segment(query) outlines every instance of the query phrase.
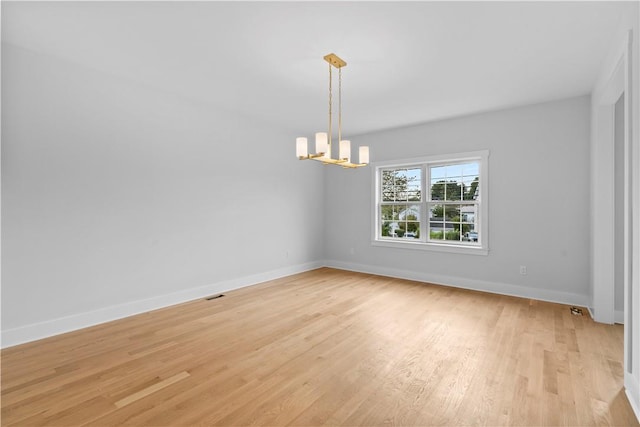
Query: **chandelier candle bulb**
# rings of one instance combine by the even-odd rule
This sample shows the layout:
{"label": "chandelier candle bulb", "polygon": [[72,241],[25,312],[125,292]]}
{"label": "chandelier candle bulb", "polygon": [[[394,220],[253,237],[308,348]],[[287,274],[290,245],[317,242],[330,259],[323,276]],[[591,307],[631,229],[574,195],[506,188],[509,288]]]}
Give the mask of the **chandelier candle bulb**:
{"label": "chandelier candle bulb", "polygon": [[360,146],[359,149],[359,163],[362,164],[369,164],[369,147],[367,146]]}
{"label": "chandelier candle bulb", "polygon": [[350,159],[351,149],[349,140],[341,140],[339,146],[339,159],[342,160],[346,159],[349,163]]}
{"label": "chandelier candle bulb", "polygon": [[298,158],[306,158],[308,155],[308,142],[306,137],[300,137],[296,138],[296,154]]}
{"label": "chandelier candle bulb", "polygon": [[[327,133],[323,132],[319,132],[315,134],[316,150],[316,154],[324,153],[327,154],[328,148],[328,140]],[[330,157],[330,152],[329,155]]]}

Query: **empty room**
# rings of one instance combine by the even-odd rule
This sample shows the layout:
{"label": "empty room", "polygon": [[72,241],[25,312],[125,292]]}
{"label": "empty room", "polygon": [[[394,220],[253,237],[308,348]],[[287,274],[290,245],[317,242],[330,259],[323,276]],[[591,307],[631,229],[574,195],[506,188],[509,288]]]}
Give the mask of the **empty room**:
{"label": "empty room", "polygon": [[502,426],[640,426],[640,1],[500,2],[478,1],[317,1],[1,1],[1,425],[6,426],[185,426],[189,425]]}

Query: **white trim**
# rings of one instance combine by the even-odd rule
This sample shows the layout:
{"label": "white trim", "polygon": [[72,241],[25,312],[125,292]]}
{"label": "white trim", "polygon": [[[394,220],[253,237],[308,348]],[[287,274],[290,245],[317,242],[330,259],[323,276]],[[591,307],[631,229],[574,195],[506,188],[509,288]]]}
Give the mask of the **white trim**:
{"label": "white trim", "polygon": [[610,230],[604,224],[613,224],[613,204],[609,191],[613,190],[613,176],[614,166],[612,161],[613,143],[613,106],[621,94],[625,94],[624,165],[624,308],[624,383],[628,399],[638,419],[640,419],[639,355],[640,337],[637,318],[640,308],[637,249],[638,245],[638,208],[637,186],[638,155],[635,149],[638,145],[638,115],[637,108],[640,91],[634,85],[638,80],[637,59],[633,56],[640,53],[639,47],[632,49],[638,38],[633,29],[637,32],[640,19],[640,7],[638,19],[621,23],[621,28],[604,63],[592,93],[592,179],[591,183],[592,215],[591,259],[592,263],[592,301],[596,315],[595,320],[610,323],[617,315],[613,304],[614,286],[613,234],[607,235]]}
{"label": "white trim", "polygon": [[489,157],[489,150],[479,150],[479,151],[456,153],[451,153],[428,156],[406,159],[379,161],[371,163],[372,169],[383,167],[394,167],[417,166],[423,163],[433,163],[451,161],[458,161],[475,160],[484,156]]}
{"label": "white trim", "polygon": [[4,348],[84,328],[146,312],[205,297],[209,295],[233,290],[322,267],[324,263],[319,261],[286,267],[266,272],[224,281],[191,289],[111,306],[88,312],[81,313],[2,331],[0,348]]}
{"label": "white trim", "polygon": [[351,263],[333,260],[326,260],[326,266],[333,268],[364,273],[429,283],[440,285],[518,297],[584,307],[588,306],[588,296],[577,294],[546,289],[539,289],[509,284],[442,275],[436,275],[428,273],[370,265]]}
{"label": "white trim", "polygon": [[488,256],[489,250],[478,246],[470,246],[450,244],[444,244],[425,242],[416,242],[396,240],[388,240],[378,239],[371,242],[373,246],[385,247],[398,249],[421,250],[463,254]]}
{"label": "white trim", "polygon": [[636,416],[637,420],[640,420],[640,408],[637,398],[640,394],[640,385],[635,377],[631,374],[625,371],[624,379],[625,389],[625,393],[630,404]]}
{"label": "white trim", "polygon": [[594,320],[610,324],[615,322],[614,295],[615,272],[614,255],[614,201],[615,187],[614,172],[615,168],[614,151],[614,112],[615,104],[621,95],[625,93],[625,115],[624,150],[625,154],[624,211],[624,269],[625,305],[629,278],[626,270],[629,264],[628,253],[628,240],[629,218],[628,211],[629,183],[628,158],[630,118],[629,103],[630,93],[629,89],[628,52],[631,36],[629,32],[616,47],[616,55],[611,63],[613,65],[595,87],[592,99],[594,118],[592,125],[592,243],[592,294],[595,315]]}

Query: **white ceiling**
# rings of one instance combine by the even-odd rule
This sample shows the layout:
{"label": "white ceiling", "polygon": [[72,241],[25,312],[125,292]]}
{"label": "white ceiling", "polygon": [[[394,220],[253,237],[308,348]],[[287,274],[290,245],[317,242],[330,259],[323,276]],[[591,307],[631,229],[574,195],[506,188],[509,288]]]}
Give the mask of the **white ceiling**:
{"label": "white ceiling", "polygon": [[147,2],[2,2],[2,41],[45,54],[54,55],[82,65],[281,126],[294,135],[310,135],[326,128],[328,68],[322,57],[333,51],[349,63],[343,70],[343,108],[344,134],[353,134],[513,106],[580,95],[589,93],[622,15],[629,12],[630,2]]}

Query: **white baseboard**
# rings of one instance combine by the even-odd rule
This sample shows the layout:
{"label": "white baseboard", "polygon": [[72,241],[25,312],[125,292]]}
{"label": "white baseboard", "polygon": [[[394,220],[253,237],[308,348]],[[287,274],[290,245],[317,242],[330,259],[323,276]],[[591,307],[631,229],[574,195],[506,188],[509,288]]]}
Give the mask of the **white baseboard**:
{"label": "white baseboard", "polygon": [[441,285],[512,296],[585,307],[588,305],[588,297],[584,295],[545,289],[539,289],[508,284],[450,276],[436,275],[428,273],[411,271],[371,265],[348,263],[328,259],[325,266],[346,270],[404,279],[431,283]]}
{"label": "white baseboard", "polygon": [[150,298],[102,308],[94,311],[77,314],[2,331],[0,339],[0,349],[84,328],[153,310],[162,308],[200,298],[217,293],[225,292],[298,273],[315,269],[324,266],[322,260],[283,268],[194,288]]}
{"label": "white baseboard", "polygon": [[326,266],[346,270],[426,282],[442,285],[520,297],[580,306],[587,306],[588,298],[582,295],[543,289],[537,289],[508,284],[403,270],[384,267],[329,260],[308,263],[224,281],[213,284],[150,298],[107,307],[89,312],[82,313],[2,331],[0,338],[0,349],[72,331],[145,312],[170,306],[214,294],[232,290]]}
{"label": "white baseboard", "polygon": [[640,385],[637,378],[625,371],[624,385],[625,383],[625,393],[638,421],[640,422]]}
{"label": "white baseboard", "polygon": [[609,321],[608,319],[605,320],[598,316],[596,316],[595,309],[596,308],[588,307],[588,310],[590,314],[592,319],[597,322],[608,324],[624,324],[624,312],[615,310],[614,312],[614,316],[613,321]]}

